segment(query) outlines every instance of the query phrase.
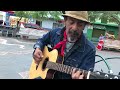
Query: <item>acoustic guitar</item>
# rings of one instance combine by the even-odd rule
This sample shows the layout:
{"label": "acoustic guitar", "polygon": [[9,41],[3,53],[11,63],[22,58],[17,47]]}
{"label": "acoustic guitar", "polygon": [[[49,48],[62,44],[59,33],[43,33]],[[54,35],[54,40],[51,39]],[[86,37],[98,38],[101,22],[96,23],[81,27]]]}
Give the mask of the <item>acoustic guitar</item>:
{"label": "acoustic guitar", "polygon": [[[64,65],[60,63],[57,63],[57,61],[58,51],[55,49],[49,52],[48,49],[48,48],[46,45],[43,51],[43,54],[44,56],[40,62],[39,65],[36,65],[35,61],[34,63],[34,58],[33,60],[30,68],[29,75],[29,79],[34,79],[40,77],[43,79],[53,79],[54,77],[55,72],[57,71],[69,74],[71,74],[74,68],[75,67],[67,66],[69,65]],[[85,73],[84,74],[86,78],[86,79],[90,79],[92,76],[92,79],[120,79],[120,76],[119,75],[115,75],[101,72],[97,71],[98,72],[92,72],[81,69],[76,68],[76,69],[81,71]]]}

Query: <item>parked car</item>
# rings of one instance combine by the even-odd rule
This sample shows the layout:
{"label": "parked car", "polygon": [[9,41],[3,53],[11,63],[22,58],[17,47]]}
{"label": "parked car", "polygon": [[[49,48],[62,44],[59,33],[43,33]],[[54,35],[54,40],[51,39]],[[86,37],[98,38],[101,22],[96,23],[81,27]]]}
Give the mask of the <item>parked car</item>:
{"label": "parked car", "polygon": [[50,31],[43,28],[36,24],[28,23],[21,22],[20,24],[20,28],[17,34],[15,35],[18,37],[24,38],[27,39],[38,39],[38,38],[43,36],[43,34],[45,34]]}
{"label": "parked car", "polygon": [[20,27],[29,28],[40,30],[43,30],[43,28],[36,24],[28,23],[20,22]]}

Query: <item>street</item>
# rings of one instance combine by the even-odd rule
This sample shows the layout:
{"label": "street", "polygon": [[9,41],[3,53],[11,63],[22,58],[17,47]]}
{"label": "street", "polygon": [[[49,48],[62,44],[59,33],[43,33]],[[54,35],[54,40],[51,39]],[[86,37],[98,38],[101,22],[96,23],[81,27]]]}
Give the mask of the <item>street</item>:
{"label": "street", "polygon": [[[24,72],[30,71],[29,70],[32,60],[32,58],[33,46],[35,42],[22,40],[18,40],[14,38],[2,37],[0,37],[0,79],[22,79],[24,78],[21,73]],[[114,74],[118,74],[120,70],[119,71],[120,65],[120,59],[112,59],[114,60],[109,60],[107,61],[112,70],[113,70]],[[113,57],[120,57],[120,52],[108,51],[97,51],[96,55],[97,54],[100,55],[104,58]],[[100,63],[95,64],[95,70],[101,70],[101,68],[104,72],[108,72],[108,70],[104,62],[100,62]],[[96,57],[96,61],[101,60],[100,58]]]}
{"label": "street", "polygon": [[0,37],[0,78],[3,79],[19,79],[23,78],[18,74],[21,72],[28,71],[31,63],[32,61],[32,56],[33,48],[32,48],[34,43],[25,41],[23,41],[11,38]]}

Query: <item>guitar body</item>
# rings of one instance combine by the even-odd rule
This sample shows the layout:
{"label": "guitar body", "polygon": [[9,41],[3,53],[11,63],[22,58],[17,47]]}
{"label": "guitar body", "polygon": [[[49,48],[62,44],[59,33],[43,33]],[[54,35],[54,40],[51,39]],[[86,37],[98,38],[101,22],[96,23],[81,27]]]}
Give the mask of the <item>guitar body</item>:
{"label": "guitar body", "polygon": [[46,45],[43,51],[43,54],[44,56],[40,62],[36,70],[36,63],[35,63],[33,58],[32,62],[29,73],[29,79],[34,79],[40,77],[43,79],[52,79],[54,77],[55,71],[45,67],[47,62],[48,61],[55,62],[56,64],[57,61],[58,51],[55,49],[50,52],[49,53],[48,49]]}

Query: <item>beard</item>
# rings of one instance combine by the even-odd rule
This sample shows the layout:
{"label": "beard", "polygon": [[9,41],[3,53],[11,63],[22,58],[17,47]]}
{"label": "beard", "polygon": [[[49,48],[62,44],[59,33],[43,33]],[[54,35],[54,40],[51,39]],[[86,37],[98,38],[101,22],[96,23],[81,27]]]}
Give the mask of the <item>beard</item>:
{"label": "beard", "polygon": [[76,42],[80,36],[81,34],[81,33],[77,31],[79,30],[69,30],[67,36],[68,41],[71,42]]}

